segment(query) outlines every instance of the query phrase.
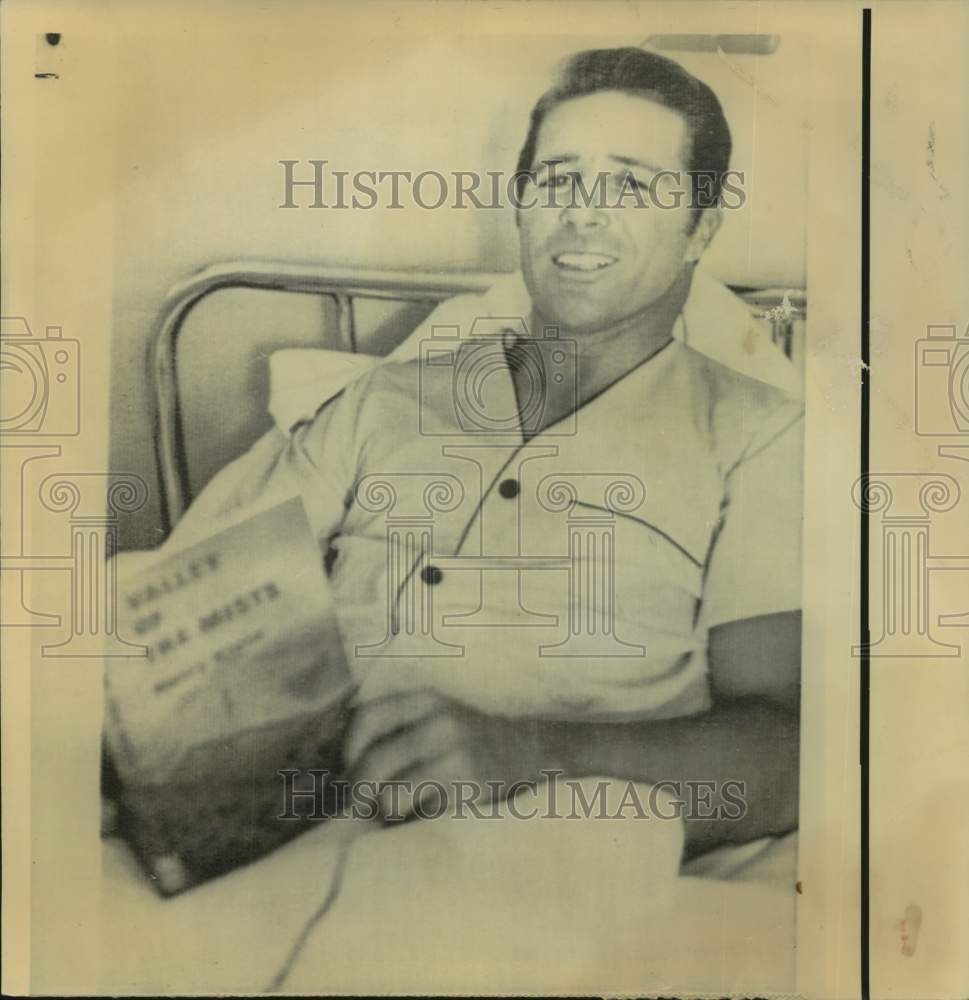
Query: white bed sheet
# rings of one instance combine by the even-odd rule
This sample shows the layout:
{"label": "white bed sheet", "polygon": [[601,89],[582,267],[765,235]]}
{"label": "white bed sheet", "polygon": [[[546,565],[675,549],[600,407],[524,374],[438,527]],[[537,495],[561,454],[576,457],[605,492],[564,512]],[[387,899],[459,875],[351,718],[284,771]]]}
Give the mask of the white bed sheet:
{"label": "white bed sheet", "polygon": [[[260,861],[169,900],[158,897],[122,841],[104,841],[100,989],[104,992],[148,995],[169,992],[403,993],[730,992],[782,993],[794,990],[794,839],[724,852],[707,869],[738,867],[744,874],[734,881],[678,875],[683,832],[681,822],[627,818],[618,820],[441,820],[416,822],[383,830],[344,819],[325,823]],[[766,882],[756,878],[756,856],[772,855]],[[778,869],[778,853],[788,861]]]}

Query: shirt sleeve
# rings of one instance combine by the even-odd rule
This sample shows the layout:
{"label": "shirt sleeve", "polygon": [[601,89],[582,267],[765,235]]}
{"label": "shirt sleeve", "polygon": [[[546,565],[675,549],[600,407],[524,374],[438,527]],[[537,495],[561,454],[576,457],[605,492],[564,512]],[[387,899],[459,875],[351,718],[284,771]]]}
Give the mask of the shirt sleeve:
{"label": "shirt sleeve", "polygon": [[321,407],[312,419],[298,425],[287,435],[274,428],[253,445],[248,452],[221,470],[192,503],[166,543],[166,553],[194,543],[296,496],[302,497],[309,522],[319,537],[325,538],[340,525],[345,513],[345,500],[355,481],[361,403],[365,398],[365,385],[371,381],[368,372]]}
{"label": "shirt sleeve", "polygon": [[323,540],[338,530],[346,515],[349,497],[355,486],[360,465],[365,434],[363,406],[372,383],[372,373],[366,373],[322,407],[311,421],[297,426],[291,433],[282,461],[287,474],[302,498],[309,523],[319,539]]}
{"label": "shirt sleeve", "polygon": [[698,623],[705,631],[722,623],[800,609],[801,596],[803,473],[803,420],[798,411],[788,411],[773,418],[726,477],[724,502],[719,530],[712,545],[705,569]]}

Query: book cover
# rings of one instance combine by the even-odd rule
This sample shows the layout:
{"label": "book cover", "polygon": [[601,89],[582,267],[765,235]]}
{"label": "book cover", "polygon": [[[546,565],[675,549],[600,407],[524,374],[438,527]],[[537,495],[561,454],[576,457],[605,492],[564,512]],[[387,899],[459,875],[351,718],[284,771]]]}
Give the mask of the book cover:
{"label": "book cover", "polygon": [[[319,547],[307,523],[301,501],[297,498],[258,514],[119,582],[119,623],[128,640],[144,644],[144,656],[107,661],[105,736],[119,788],[119,829],[133,845],[159,891],[169,895],[255,859],[288,840],[329,811],[332,783],[313,779],[309,769],[339,772],[341,736],[351,684]],[[305,771],[321,802],[302,797],[297,818],[287,818],[286,783],[281,770]]]}

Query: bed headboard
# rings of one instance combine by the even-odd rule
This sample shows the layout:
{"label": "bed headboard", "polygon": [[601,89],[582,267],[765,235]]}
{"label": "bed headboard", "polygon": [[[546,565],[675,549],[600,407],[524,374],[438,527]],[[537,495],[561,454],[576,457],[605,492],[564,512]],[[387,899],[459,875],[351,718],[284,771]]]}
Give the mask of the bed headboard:
{"label": "bed headboard", "polygon": [[[484,272],[403,271],[338,268],[318,265],[255,261],[232,261],[207,266],[174,287],[164,301],[151,349],[151,379],[155,404],[155,439],[157,467],[162,493],[162,516],[166,533],[179,519],[198,490],[216,469],[209,459],[201,470],[192,470],[189,454],[184,388],[180,382],[180,338],[189,314],[203,301],[219,291],[244,289],[316,297],[327,305],[330,335],[324,346],[347,351],[374,350],[372,342],[361,343],[358,333],[358,313],[362,301],[413,305],[402,313],[396,330],[389,328],[389,337],[403,339],[440,302],[457,294],[485,292],[501,275]],[[806,313],[806,295],[798,290],[734,288],[749,304],[754,314],[770,323],[773,339],[791,356],[793,331]],[[228,454],[220,456],[223,464],[243,451],[269,424],[256,421],[251,427],[233,428]],[[260,347],[256,360],[264,367],[269,350],[294,345],[286,330],[273,329]],[[207,385],[223,385],[217,373],[208,373]],[[221,337],[221,346],[231,346],[230,338]],[[382,351],[396,345],[384,342]],[[203,377],[190,368],[196,378]]]}

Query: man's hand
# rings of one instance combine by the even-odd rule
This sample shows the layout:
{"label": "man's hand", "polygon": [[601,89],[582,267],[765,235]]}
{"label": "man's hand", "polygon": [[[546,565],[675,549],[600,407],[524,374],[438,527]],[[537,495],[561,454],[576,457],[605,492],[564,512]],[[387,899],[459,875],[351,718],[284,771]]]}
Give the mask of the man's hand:
{"label": "man's hand", "polygon": [[388,694],[357,707],[344,748],[345,762],[352,780],[377,783],[382,816],[393,819],[405,818],[420,804],[426,816],[444,813],[440,789],[433,784],[418,788],[422,782],[437,782],[444,787],[448,806],[473,803],[479,806],[504,798],[526,784],[533,784],[541,778],[541,771],[557,764],[551,757],[550,727],[529,719],[511,719],[486,715],[428,690]]}

